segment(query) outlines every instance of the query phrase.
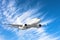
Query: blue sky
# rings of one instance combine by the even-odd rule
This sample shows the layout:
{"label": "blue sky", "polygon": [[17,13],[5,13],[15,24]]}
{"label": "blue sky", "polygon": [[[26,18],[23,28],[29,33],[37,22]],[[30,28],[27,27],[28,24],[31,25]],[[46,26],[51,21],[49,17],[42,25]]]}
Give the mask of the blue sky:
{"label": "blue sky", "polygon": [[[60,38],[60,1],[58,0],[0,0],[0,40],[59,40]],[[46,26],[36,29],[37,28],[32,28],[25,30],[19,30],[16,28],[11,28],[11,26],[3,25],[3,24],[7,23],[5,24],[9,24],[10,22],[10,24],[14,23],[17,24],[21,24],[22,22],[22,24],[26,23],[27,18],[28,19],[32,19],[33,18],[40,18],[41,20],[41,22],[40,23]]]}

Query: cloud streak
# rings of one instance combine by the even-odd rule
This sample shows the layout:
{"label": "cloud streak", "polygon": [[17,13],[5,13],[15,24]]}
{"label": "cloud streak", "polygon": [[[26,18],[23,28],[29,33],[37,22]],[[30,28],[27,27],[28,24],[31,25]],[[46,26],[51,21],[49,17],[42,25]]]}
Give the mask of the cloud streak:
{"label": "cloud streak", "polygon": [[[15,23],[15,24],[23,24],[26,23],[26,19],[38,18],[38,16],[41,16],[43,12],[42,12],[39,14],[39,13],[37,13],[39,11],[39,8],[33,8],[33,9],[29,9],[26,11],[20,14],[15,14],[18,13],[19,10],[21,10],[20,8],[19,9],[16,9],[16,7],[14,7],[15,4],[14,3],[15,3],[15,1],[10,1],[7,6],[6,6],[7,8],[5,10],[3,10],[3,15],[2,15],[2,13],[1,14],[2,15],[1,17],[3,18],[0,18],[0,19],[3,19],[4,18],[4,20],[3,21],[1,21],[4,24],[4,23]],[[13,32],[16,33],[16,36],[19,38],[17,40],[56,40],[59,39],[59,37],[54,37],[53,35],[51,35],[45,32],[46,30],[45,28],[39,28],[38,29],[36,28],[34,29],[34,28],[31,28],[26,30],[19,30],[19,31],[17,31],[19,29],[11,28],[9,27],[7,28],[7,27],[4,27],[5,25],[3,27],[4,29],[6,29],[6,30],[11,30]],[[41,22],[42,25],[45,25],[51,23],[53,20],[51,18],[50,20],[46,20],[46,21]],[[47,14],[45,14],[41,17],[41,20],[43,20]],[[1,36],[0,37],[1,40],[4,40],[4,37]],[[5,2],[6,0],[2,2],[2,5],[4,5]],[[3,9],[6,8],[3,6]],[[13,17],[14,14],[14,17]],[[26,6],[27,6],[27,5]],[[3,17],[2,16],[3,16]],[[26,39],[27,38],[27,39]]]}

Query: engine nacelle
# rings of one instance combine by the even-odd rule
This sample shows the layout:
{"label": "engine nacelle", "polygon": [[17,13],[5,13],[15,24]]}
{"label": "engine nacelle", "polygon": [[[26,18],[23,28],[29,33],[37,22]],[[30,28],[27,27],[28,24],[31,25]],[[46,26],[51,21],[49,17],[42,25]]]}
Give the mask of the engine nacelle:
{"label": "engine nacelle", "polygon": [[27,24],[24,25],[27,26]]}
{"label": "engine nacelle", "polygon": [[39,24],[39,28],[40,27],[43,25]]}

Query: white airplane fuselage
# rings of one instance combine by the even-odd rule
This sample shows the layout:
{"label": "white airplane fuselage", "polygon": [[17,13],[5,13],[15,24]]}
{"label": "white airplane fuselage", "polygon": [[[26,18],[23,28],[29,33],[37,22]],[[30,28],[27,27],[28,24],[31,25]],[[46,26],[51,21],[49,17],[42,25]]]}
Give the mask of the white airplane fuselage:
{"label": "white airplane fuselage", "polygon": [[39,24],[40,20],[41,19],[33,19],[26,24],[24,24],[20,27],[18,28],[21,29],[27,29],[33,27],[37,28],[41,27],[41,24]]}

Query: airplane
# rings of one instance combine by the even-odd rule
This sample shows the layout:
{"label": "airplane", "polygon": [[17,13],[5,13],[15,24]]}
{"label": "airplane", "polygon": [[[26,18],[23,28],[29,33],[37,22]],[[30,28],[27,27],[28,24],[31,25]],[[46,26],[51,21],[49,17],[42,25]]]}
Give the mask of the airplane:
{"label": "airplane", "polygon": [[32,19],[26,22],[28,23],[24,24],[7,24],[9,25],[16,28],[23,30],[28,29],[33,27],[34,28],[39,28],[43,26],[40,24],[38,23],[40,23],[40,19],[36,18],[34,18]]}

